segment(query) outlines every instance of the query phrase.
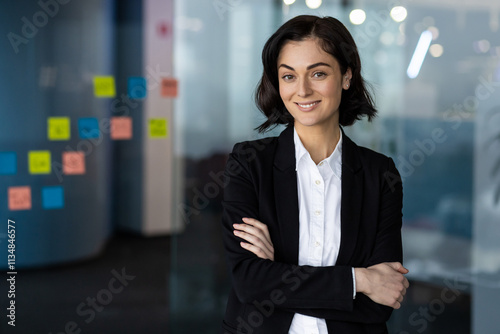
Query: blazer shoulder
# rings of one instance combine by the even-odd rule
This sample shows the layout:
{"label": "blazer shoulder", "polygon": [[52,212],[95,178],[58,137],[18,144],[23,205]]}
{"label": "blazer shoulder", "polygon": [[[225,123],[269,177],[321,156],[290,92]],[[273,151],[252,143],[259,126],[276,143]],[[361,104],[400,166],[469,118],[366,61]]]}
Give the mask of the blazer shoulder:
{"label": "blazer shoulder", "polygon": [[362,146],[358,146],[359,151],[361,158],[373,161],[375,163],[386,163],[387,160],[391,158],[383,154],[368,148]]}
{"label": "blazer shoulder", "polygon": [[248,163],[255,161],[259,161],[274,156],[275,149],[278,142],[278,137],[266,137],[258,139],[249,141],[239,142],[235,144],[231,153],[232,156],[241,162],[245,161]]}
{"label": "blazer shoulder", "polygon": [[361,162],[364,168],[380,170],[384,171],[396,169],[394,162],[391,158],[383,154],[362,146],[357,146]]}

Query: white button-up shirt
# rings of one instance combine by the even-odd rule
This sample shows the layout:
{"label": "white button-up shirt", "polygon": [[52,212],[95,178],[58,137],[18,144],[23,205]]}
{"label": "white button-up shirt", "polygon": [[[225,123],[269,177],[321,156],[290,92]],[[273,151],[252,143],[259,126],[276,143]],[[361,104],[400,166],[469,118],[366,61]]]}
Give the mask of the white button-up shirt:
{"label": "white button-up shirt", "polygon": [[[294,127],[294,138],[297,176],[299,212],[299,265],[324,266],[332,266],[336,264],[340,246],[341,228],[340,211],[341,207],[342,133],[335,149],[331,155],[316,165],[302,143]],[[328,334],[326,320],[295,313],[288,334]]]}

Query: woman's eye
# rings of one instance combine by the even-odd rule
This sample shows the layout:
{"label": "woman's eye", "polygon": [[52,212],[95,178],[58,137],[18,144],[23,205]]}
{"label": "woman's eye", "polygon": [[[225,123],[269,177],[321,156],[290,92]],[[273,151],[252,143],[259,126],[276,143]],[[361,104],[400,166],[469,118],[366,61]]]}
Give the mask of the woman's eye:
{"label": "woman's eye", "polygon": [[316,72],[312,75],[317,78],[324,77],[326,74],[323,72]]}
{"label": "woman's eye", "polygon": [[286,81],[292,80],[293,78],[293,76],[291,75],[286,75],[282,76],[282,79]]}

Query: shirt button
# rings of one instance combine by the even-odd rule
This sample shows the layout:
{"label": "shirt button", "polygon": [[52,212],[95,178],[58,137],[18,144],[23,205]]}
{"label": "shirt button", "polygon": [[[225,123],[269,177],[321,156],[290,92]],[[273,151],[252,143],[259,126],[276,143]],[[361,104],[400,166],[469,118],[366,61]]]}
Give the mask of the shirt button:
{"label": "shirt button", "polygon": [[319,163],[319,166],[323,166],[324,162],[325,161],[323,161]]}
{"label": "shirt button", "polygon": [[317,216],[321,215],[321,211],[317,210],[314,212],[316,216]]}
{"label": "shirt button", "polygon": [[319,180],[317,180],[315,181],[316,185],[320,185],[321,183],[321,181]]}
{"label": "shirt button", "polygon": [[319,247],[320,246],[320,242],[316,241],[315,243],[316,247]]}

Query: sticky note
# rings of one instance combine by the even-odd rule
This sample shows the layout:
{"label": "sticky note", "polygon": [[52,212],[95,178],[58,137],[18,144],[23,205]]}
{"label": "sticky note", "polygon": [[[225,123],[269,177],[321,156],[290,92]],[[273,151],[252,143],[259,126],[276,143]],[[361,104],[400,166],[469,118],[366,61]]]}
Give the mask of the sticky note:
{"label": "sticky note", "polygon": [[99,125],[97,118],[80,118],[78,121],[79,136],[83,139],[92,138],[99,138],[100,136]]}
{"label": "sticky note", "polygon": [[32,205],[31,202],[31,188],[28,186],[18,186],[14,187],[8,187],[8,206],[9,210],[30,210]]}
{"label": "sticky note", "polygon": [[130,77],[128,80],[128,94],[130,98],[135,99],[141,99],[145,98],[147,93],[146,86],[146,79],[142,77]]}
{"label": "sticky note", "polygon": [[177,97],[177,91],[178,83],[176,79],[172,78],[162,78],[161,85],[161,96],[166,97]]}
{"label": "sticky note", "polygon": [[62,153],[62,158],[63,174],[70,175],[74,175],[85,174],[86,169],[85,166],[85,156],[84,152],[80,151],[68,151]]}
{"label": "sticky note", "polygon": [[49,117],[47,120],[47,134],[49,140],[70,140],[70,117]]}
{"label": "sticky note", "polygon": [[62,186],[47,186],[42,188],[42,207],[45,209],[58,209],[64,207],[64,191]]}
{"label": "sticky note", "polygon": [[28,156],[29,174],[50,174],[51,170],[51,155],[50,151],[29,151]]}
{"label": "sticky note", "polygon": [[9,175],[16,174],[17,172],[17,156],[15,152],[0,152],[0,175]]}
{"label": "sticky note", "polygon": [[110,135],[111,139],[118,140],[126,140],[132,138],[132,118],[123,116],[124,117],[111,117],[110,124]]}
{"label": "sticky note", "polygon": [[153,119],[149,119],[149,132],[150,138],[156,139],[161,138],[166,138],[167,136],[167,119],[163,118],[157,118]]}
{"label": "sticky note", "polygon": [[114,97],[115,97],[116,93],[115,88],[115,81],[113,76],[96,76],[93,78],[94,86],[94,95],[99,98]]}

